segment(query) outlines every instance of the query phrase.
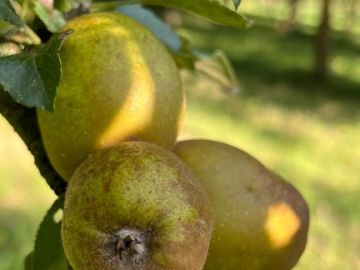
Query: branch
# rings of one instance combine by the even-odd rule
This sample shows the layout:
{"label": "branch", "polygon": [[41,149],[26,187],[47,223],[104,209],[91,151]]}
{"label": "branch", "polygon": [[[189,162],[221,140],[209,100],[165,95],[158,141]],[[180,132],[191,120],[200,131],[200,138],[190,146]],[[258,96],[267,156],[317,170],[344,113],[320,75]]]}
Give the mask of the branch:
{"label": "branch", "polygon": [[52,166],[46,154],[44,146],[41,137],[37,122],[36,112],[35,109],[30,109],[14,102],[10,96],[0,88],[0,112],[7,120],[25,143],[27,147],[34,157],[35,163],[39,170],[41,175],[43,176],[49,185],[57,195],[64,193],[66,188],[66,183],[56,172]]}

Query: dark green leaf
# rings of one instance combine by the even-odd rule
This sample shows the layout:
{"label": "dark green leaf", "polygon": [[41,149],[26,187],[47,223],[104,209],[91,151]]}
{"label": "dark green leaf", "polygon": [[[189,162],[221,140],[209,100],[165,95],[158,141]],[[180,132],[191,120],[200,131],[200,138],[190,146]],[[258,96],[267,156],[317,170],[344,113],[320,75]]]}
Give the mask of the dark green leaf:
{"label": "dark green leaf", "polygon": [[64,253],[61,238],[61,222],[56,220],[55,216],[58,211],[62,211],[64,200],[63,196],[60,196],[54,203],[47,213],[45,217],[40,225],[35,242],[35,247],[33,259],[33,268],[37,270],[68,270],[69,266]]}
{"label": "dark green leaf", "polygon": [[35,4],[34,9],[35,14],[36,14],[45,25],[48,30],[53,33],[58,31],[64,26],[66,22],[64,17],[61,12],[55,9],[49,9],[40,2],[39,2]]}
{"label": "dark green leaf", "polygon": [[[94,0],[94,2],[124,5],[125,4],[134,4],[138,3],[148,5],[165,6],[175,8],[199,15],[208,19],[216,23],[235,27],[239,27],[243,28],[249,26],[251,22],[239,13],[226,7],[222,2],[211,0]],[[96,4],[93,8],[93,10],[96,10]]]}
{"label": "dark green leaf", "polygon": [[171,51],[178,52],[180,51],[182,44],[181,40],[177,33],[170,28],[167,24],[160,19],[150,10],[145,8],[140,5],[128,5],[126,6],[122,6],[117,9],[120,12],[134,19],[147,27],[167,46]]}
{"label": "dark green leaf", "polygon": [[54,108],[54,102],[56,95],[57,88],[61,78],[61,60],[59,55],[59,51],[65,39],[71,32],[69,29],[68,31],[60,33],[54,34],[42,51],[35,59],[36,61],[37,69],[42,79],[43,85],[47,95],[50,101],[50,106],[44,108],[52,111]]}
{"label": "dark green leaf", "polygon": [[38,71],[33,57],[27,54],[18,54],[0,58],[0,83],[5,91],[9,92],[12,97],[16,102],[28,107],[49,108],[51,103],[43,84],[42,79]]}
{"label": "dark green leaf", "polygon": [[32,251],[31,253],[27,255],[24,262],[24,266],[25,270],[34,270],[33,266],[34,264],[33,260],[34,256],[34,252]]}
{"label": "dark green leaf", "polygon": [[55,34],[36,57],[26,53],[8,56],[0,58],[0,84],[4,90],[8,92],[15,101],[27,107],[35,107],[48,110],[53,110],[57,87],[61,77],[61,62],[58,52],[65,38],[69,32],[63,32],[65,33]]}
{"label": "dark green leaf", "polygon": [[4,21],[9,23],[18,27],[22,27],[24,25],[23,23],[17,15],[14,10],[9,1],[10,0],[0,0],[0,21]]}

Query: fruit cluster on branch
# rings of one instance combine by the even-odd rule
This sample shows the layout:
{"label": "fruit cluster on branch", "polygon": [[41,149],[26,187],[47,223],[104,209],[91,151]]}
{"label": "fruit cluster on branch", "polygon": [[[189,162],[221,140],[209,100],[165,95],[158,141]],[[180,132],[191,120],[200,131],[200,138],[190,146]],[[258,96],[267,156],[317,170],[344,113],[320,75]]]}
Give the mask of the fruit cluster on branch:
{"label": "fruit cluster on branch", "polygon": [[[179,72],[173,57],[162,43],[144,26],[124,15],[117,13],[91,13],[74,18],[63,27],[62,31],[73,30],[59,51],[62,64],[62,75],[58,88],[54,112],[26,108],[14,102],[6,92],[0,90],[0,111],[19,134],[33,155],[41,174],[58,195],[65,193],[64,214],[61,223],[61,239],[66,267],[68,262],[74,270],[216,270],[220,269],[239,270],[289,270],[297,263],[306,246],[309,223],[309,209],[301,194],[289,183],[269,170],[252,156],[237,148],[223,143],[206,140],[177,141],[185,109],[185,100]],[[42,68],[47,55],[37,62]],[[46,223],[53,222],[51,216]],[[60,223],[58,233],[60,240]]]}

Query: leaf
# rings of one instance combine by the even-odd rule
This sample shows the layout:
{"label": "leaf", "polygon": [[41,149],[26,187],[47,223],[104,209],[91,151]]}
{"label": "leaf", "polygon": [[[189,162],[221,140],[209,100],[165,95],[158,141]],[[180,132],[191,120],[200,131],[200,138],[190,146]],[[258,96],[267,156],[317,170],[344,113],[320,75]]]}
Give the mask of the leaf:
{"label": "leaf", "polygon": [[33,266],[34,264],[33,260],[34,256],[34,251],[33,251],[27,255],[24,262],[24,266],[25,270],[34,270]]}
{"label": "leaf", "polygon": [[61,12],[55,9],[49,9],[40,2],[39,2],[35,4],[34,9],[35,14],[36,14],[45,25],[48,30],[53,33],[58,31],[65,25],[66,21],[64,17]]}
{"label": "leaf", "polygon": [[66,32],[56,34],[51,38],[47,44],[35,57],[27,53],[12,55],[0,58],[0,85],[4,90],[8,92],[15,101],[27,107],[36,107],[41,109],[45,109],[50,111],[54,110],[54,105],[57,87],[61,77],[61,63],[59,55],[59,50],[64,40],[70,32],[66,30]]}
{"label": "leaf", "polygon": [[73,31],[69,30],[61,33],[54,34],[47,44],[43,49],[39,55],[35,58],[36,66],[42,80],[42,84],[47,97],[49,101],[49,106],[43,107],[48,110],[53,110],[56,94],[57,88],[61,78],[61,62],[59,54],[59,51],[66,37]]}
{"label": "leaf", "polygon": [[[241,14],[229,9],[223,3],[212,0],[94,0],[94,3],[105,3],[122,5],[129,4],[134,4],[138,3],[148,5],[165,6],[175,8],[199,15],[208,19],[216,23],[225,25],[230,26],[243,28],[251,25],[251,21],[247,19]],[[96,4],[95,9],[96,11]]]}
{"label": "leaf", "polygon": [[223,50],[217,50],[211,55],[199,55],[198,60],[195,65],[196,69],[197,70],[211,79],[215,81],[225,88],[227,93],[233,94],[238,93],[240,88],[238,80],[236,74],[232,65],[230,61]]}
{"label": "leaf", "polygon": [[12,55],[0,59],[0,83],[6,92],[7,90],[15,101],[29,107],[50,108],[50,100],[46,94],[42,81],[34,60],[29,54],[20,54],[18,55]]}
{"label": "leaf", "polygon": [[128,5],[126,6],[122,6],[117,8],[117,12],[118,11],[132,18],[145,26],[151,30],[170,50],[174,52],[179,52],[182,46],[182,42],[180,38],[176,32],[171,29],[168,25],[159,18],[151,11],[145,8],[140,5]]}
{"label": "leaf", "polygon": [[69,266],[64,253],[61,238],[61,224],[59,220],[58,223],[55,219],[55,215],[63,208],[64,200],[64,196],[60,196],[54,203],[47,213],[40,225],[36,238],[35,242],[35,246],[33,258],[33,269],[40,270],[68,270]]}
{"label": "leaf", "polygon": [[12,6],[9,1],[10,0],[0,0],[0,21],[4,21],[9,23],[13,25],[18,27],[22,27],[24,25],[23,23],[15,12]]}

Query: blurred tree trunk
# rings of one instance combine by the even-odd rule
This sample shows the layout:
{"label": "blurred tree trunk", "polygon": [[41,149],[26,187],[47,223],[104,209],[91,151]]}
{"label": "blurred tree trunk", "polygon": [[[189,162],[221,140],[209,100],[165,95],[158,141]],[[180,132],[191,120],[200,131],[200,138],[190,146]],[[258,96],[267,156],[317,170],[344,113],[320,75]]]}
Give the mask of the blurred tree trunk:
{"label": "blurred tree trunk", "polygon": [[330,9],[332,0],[322,0],[322,11],[321,20],[316,37],[315,68],[314,72],[318,79],[325,80],[329,74],[330,42],[331,29],[330,22],[331,14]]}
{"label": "blurred tree trunk", "polygon": [[290,13],[289,14],[289,24],[291,27],[291,28],[295,26],[296,22],[297,13],[298,9],[298,5],[300,1],[301,0],[289,0]]}
{"label": "blurred tree trunk", "polygon": [[294,31],[297,27],[296,19],[300,0],[287,0],[289,11],[287,22],[283,25],[283,29],[281,29],[285,32],[289,32]]}

